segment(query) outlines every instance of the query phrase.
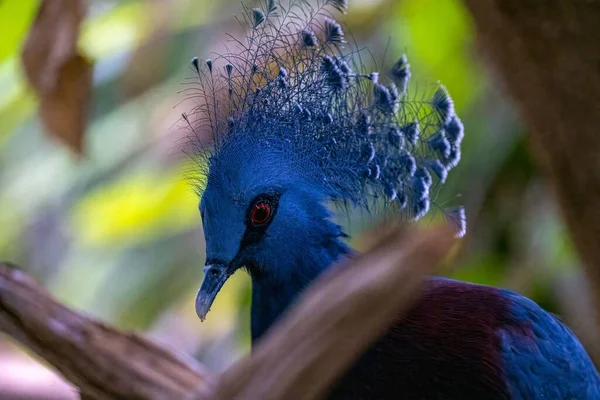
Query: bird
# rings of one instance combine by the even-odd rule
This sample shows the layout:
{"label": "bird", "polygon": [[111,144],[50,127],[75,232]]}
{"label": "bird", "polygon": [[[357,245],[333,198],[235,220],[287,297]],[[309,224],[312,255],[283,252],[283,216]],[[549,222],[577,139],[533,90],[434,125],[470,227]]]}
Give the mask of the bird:
{"label": "bird", "polygon": [[[194,185],[200,197],[199,205],[206,246],[204,277],[196,297],[196,313],[204,321],[216,296],[229,277],[242,268],[249,273],[252,287],[250,321],[252,345],[256,344],[313,281],[327,269],[354,255],[343,226],[333,221],[336,209],[375,217],[380,209],[409,224],[436,210],[454,224],[457,238],[466,234],[466,212],[461,206],[443,209],[435,203],[435,194],[460,160],[464,128],[448,91],[440,83],[415,92],[409,88],[411,69],[405,54],[381,73],[368,70],[357,47],[334,16],[347,12],[348,0],[321,0],[317,5],[301,0],[291,0],[289,4],[266,0],[257,8],[244,8],[240,21],[248,33],[241,40],[231,36],[224,52],[211,59],[192,58],[194,108],[182,115],[191,133],[187,152],[194,161]],[[327,399],[600,399],[600,375],[579,340],[563,322],[528,298],[510,290],[434,276],[426,280],[422,295],[409,312],[399,318],[329,389]]]}

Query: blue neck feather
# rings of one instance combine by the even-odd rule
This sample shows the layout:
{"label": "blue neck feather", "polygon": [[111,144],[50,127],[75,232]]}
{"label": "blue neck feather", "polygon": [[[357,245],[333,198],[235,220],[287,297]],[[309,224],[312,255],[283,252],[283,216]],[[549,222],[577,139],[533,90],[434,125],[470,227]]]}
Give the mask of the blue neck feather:
{"label": "blue neck feather", "polygon": [[[289,265],[258,266],[258,268],[250,268],[252,284],[251,328],[252,342],[255,343],[263,334],[296,299],[299,294],[322,272],[341,258],[350,252],[350,248],[339,239],[343,234],[338,226],[326,220],[323,228],[331,233],[324,241],[309,248],[303,248],[301,255],[295,257],[292,253]],[[276,276],[259,273],[262,269],[284,268],[288,273]]]}

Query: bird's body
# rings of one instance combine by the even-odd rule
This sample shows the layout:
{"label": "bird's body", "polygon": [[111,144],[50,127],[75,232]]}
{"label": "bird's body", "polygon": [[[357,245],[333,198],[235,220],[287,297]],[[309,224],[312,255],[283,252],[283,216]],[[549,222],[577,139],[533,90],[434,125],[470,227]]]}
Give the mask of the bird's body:
{"label": "bird's body", "polygon": [[[341,26],[328,17],[327,7],[342,11],[347,5],[346,0],[327,0],[317,9],[300,0],[286,9],[272,0],[267,0],[262,9],[252,9],[245,14],[251,30],[246,42],[237,42],[239,49],[221,56],[224,66],[218,69],[217,60],[207,60],[203,69],[196,58],[192,61],[200,79],[198,107],[185,120],[198,132],[207,128],[214,137],[209,146],[199,143],[203,173],[201,210],[207,253],[205,276],[196,300],[196,311],[203,320],[222,285],[237,269],[246,268],[252,279],[251,331],[254,344],[322,272],[350,254],[342,227],[332,221],[331,204],[367,210],[382,206],[406,220],[417,220],[429,211],[432,190],[444,182],[449,171],[459,163],[463,127],[446,90],[441,86],[424,98],[409,97],[407,87],[410,70],[405,57],[391,67],[387,83],[376,73],[365,73],[361,64],[352,63],[353,53],[343,55],[344,35]],[[418,303],[372,346],[331,389],[331,399],[600,399],[600,376],[579,341],[560,321],[526,298],[510,291],[439,278],[430,278]],[[456,224],[458,237],[465,233],[465,212],[458,208],[443,213]]]}
{"label": "bird's body", "polygon": [[[385,335],[375,342],[350,370],[337,383],[329,394],[329,399],[421,399],[460,400],[469,398],[478,399],[600,399],[600,377],[588,355],[571,331],[560,321],[527,298],[512,291],[449,279],[433,277],[426,282],[423,293],[407,315],[400,318]],[[315,277],[338,259],[346,256],[348,249],[334,234],[330,237],[327,254],[306,258],[301,262],[314,264],[313,274],[301,276],[302,266],[297,266],[298,273],[288,274],[283,281],[272,281],[256,272],[257,268],[249,268],[253,289],[251,317],[252,340],[256,342]]]}
{"label": "bird's body", "polygon": [[441,278],[433,278],[427,282],[424,294],[407,315],[403,317],[376,343],[366,352],[351,371],[345,375],[332,392],[330,398],[341,399],[395,399],[400,397],[410,399],[562,399],[600,399],[600,378],[590,359],[576,338],[562,323],[528,299],[510,291]]}

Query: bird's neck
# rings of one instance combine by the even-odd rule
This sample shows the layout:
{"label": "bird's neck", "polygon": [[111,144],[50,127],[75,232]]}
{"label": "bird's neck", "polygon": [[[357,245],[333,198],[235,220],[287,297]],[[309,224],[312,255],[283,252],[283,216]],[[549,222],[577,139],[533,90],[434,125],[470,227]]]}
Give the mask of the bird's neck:
{"label": "bird's neck", "polygon": [[273,268],[284,268],[287,273],[276,277],[267,274],[251,273],[252,285],[251,330],[253,344],[270,327],[297,297],[318,275],[344,256],[349,253],[350,248],[337,237],[332,237],[325,246],[312,249],[302,249],[302,254],[292,258],[291,265],[271,265],[267,270]]}

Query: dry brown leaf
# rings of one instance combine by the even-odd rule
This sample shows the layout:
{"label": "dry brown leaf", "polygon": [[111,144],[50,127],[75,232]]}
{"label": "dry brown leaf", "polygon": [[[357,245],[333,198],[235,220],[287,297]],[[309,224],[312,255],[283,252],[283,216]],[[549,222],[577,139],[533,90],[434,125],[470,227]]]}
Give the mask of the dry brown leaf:
{"label": "dry brown leaf", "polygon": [[40,114],[46,128],[64,141],[77,153],[82,153],[82,145],[92,87],[92,64],[82,56],[77,55],[68,61],[58,70],[56,89],[47,94],[42,95],[40,107]]}
{"label": "dry brown leaf", "polygon": [[53,135],[59,138],[76,152],[81,153],[88,107],[92,85],[92,64],[77,51],[77,44],[81,23],[85,14],[85,7],[82,0],[43,0],[35,20],[30,30],[22,52],[22,62],[27,79],[41,99],[40,114],[45,127]]}

